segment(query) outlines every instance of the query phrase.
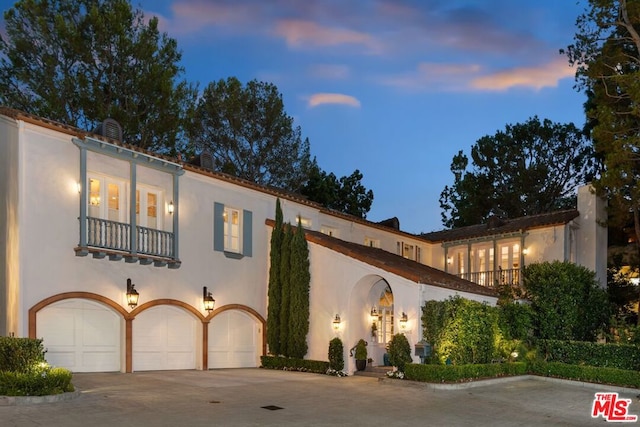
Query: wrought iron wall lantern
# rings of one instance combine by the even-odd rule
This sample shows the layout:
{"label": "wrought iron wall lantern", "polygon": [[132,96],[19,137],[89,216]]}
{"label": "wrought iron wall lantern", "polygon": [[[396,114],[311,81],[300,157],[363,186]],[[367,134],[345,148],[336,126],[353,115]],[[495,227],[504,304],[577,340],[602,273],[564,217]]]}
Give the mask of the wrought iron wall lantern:
{"label": "wrought iron wall lantern", "polygon": [[207,288],[205,285],[203,288],[203,301],[204,309],[209,313],[214,310],[215,304],[215,300],[212,296],[211,292],[208,292]]}
{"label": "wrought iron wall lantern", "polygon": [[136,307],[138,303],[139,298],[139,294],[135,288],[135,283],[134,285],[129,277],[127,280],[127,288],[126,297],[127,303],[132,309]]}

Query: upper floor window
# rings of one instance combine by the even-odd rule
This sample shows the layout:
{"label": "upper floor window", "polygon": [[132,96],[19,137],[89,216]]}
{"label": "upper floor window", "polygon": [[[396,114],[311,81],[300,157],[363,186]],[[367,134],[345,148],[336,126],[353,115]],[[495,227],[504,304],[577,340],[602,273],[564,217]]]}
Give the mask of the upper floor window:
{"label": "upper floor window", "polygon": [[158,229],[160,225],[160,220],[161,218],[158,214],[158,207],[161,200],[161,192],[143,187],[136,190],[136,220],[138,225],[149,228]]}
{"label": "upper floor window", "polygon": [[225,207],[223,216],[224,220],[224,251],[240,252],[240,214],[239,210],[227,207]]}
{"label": "upper floor window", "polygon": [[298,216],[298,220],[303,228],[310,229],[311,229],[312,225],[312,223],[311,219]]}
{"label": "upper floor window", "polygon": [[223,252],[227,255],[233,257],[252,256],[252,212],[250,211],[227,206],[216,202],[214,205],[214,250]]}
{"label": "upper floor window", "polygon": [[124,195],[125,185],[124,181],[100,176],[91,176],[88,181],[88,187],[89,191],[88,198],[88,216],[94,218],[105,219],[117,222],[124,222],[126,215],[126,211],[124,203],[126,199]]}
{"label": "upper floor window", "polygon": [[323,225],[321,228],[320,232],[329,236],[335,236],[337,235],[337,231],[335,228]]}
{"label": "upper floor window", "polygon": [[366,246],[377,248],[380,248],[380,240],[378,239],[374,239],[369,237],[365,237],[364,244]]}

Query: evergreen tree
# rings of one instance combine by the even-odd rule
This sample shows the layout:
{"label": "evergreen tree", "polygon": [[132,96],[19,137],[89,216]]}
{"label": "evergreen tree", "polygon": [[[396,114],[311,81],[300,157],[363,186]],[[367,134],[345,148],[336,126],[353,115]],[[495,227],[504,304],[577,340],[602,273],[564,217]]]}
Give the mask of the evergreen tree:
{"label": "evergreen tree", "polygon": [[275,225],[272,232],[270,246],[270,265],[269,276],[268,299],[267,330],[267,341],[270,353],[276,355],[281,354],[280,341],[280,309],[282,296],[280,271],[281,267],[281,262],[283,234],[283,215],[279,198],[276,200],[275,221]]}
{"label": "evergreen tree", "polygon": [[291,254],[290,263],[291,267],[290,282],[290,294],[289,317],[288,356],[302,359],[306,354],[308,349],[306,339],[309,329],[309,286],[310,282],[309,263],[309,253],[304,231],[299,220],[296,231],[292,238],[291,245]]}
{"label": "evergreen tree", "polygon": [[183,125],[195,100],[197,90],[181,78],[184,73],[176,40],[159,31],[157,17],[146,18],[140,9],[134,9],[128,0],[20,0],[4,13],[5,33],[0,33],[0,104],[91,131],[108,116],[122,124],[124,142],[147,149],[171,152],[181,148]]}
{"label": "evergreen tree", "polygon": [[289,357],[287,337],[289,336],[289,318],[290,312],[291,282],[290,278],[291,272],[291,266],[290,262],[291,254],[291,243],[293,234],[291,224],[287,223],[284,227],[284,233],[281,247],[280,268],[281,299],[280,314],[280,329],[279,333],[280,341],[279,348],[282,355]]}

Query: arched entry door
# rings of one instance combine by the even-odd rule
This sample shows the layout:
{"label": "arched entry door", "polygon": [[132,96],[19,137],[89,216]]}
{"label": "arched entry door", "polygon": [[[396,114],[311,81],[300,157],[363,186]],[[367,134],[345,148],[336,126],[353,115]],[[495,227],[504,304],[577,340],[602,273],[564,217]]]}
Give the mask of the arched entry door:
{"label": "arched entry door", "polygon": [[[349,311],[347,344],[349,349],[361,338],[368,342],[367,350],[369,358],[373,359],[374,365],[383,365],[384,361],[383,356],[386,351],[386,345],[395,332],[394,317],[394,299],[391,286],[384,278],[378,275],[368,275],[360,279],[352,289],[349,306]],[[349,370],[355,370],[354,358],[349,358]]]}
{"label": "arched entry door", "polygon": [[120,314],[103,304],[89,300],[72,298],[53,303],[38,311],[36,315],[37,337],[43,339],[43,344],[46,350],[45,358],[51,365],[66,368],[74,372],[104,372],[121,370],[121,339],[123,327],[123,320]]}

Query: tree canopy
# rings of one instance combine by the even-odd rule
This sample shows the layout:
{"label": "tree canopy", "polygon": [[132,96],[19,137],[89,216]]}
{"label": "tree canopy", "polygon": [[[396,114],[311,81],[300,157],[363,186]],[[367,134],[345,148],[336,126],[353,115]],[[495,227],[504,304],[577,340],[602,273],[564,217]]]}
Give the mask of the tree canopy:
{"label": "tree canopy", "polygon": [[588,179],[592,173],[592,151],[587,137],[575,125],[554,123],[547,119],[540,121],[536,116],[523,123],[506,126],[504,131],[498,131],[495,135],[481,137],[471,149],[472,168],[468,171],[469,159],[461,150],[452,159],[451,170],[454,175],[454,184],[445,187],[440,196],[440,205],[442,209],[442,222],[447,227],[458,227],[483,223],[493,214],[511,217],[532,215],[575,206],[575,187]]}
{"label": "tree canopy", "polygon": [[319,203],[328,208],[359,217],[365,218],[371,207],[373,201],[374,195],[372,190],[367,190],[362,184],[363,174],[357,169],[349,176],[344,176],[338,179],[334,173],[328,173],[322,170],[314,159],[310,168],[308,178],[301,191],[308,199]]}
{"label": "tree canopy", "polygon": [[192,142],[197,149],[210,152],[214,158],[217,169],[262,185],[268,185],[292,191],[298,191],[306,179],[310,163],[310,149],[308,139],[302,139],[300,126],[294,127],[292,118],[286,114],[282,97],[276,86],[270,83],[253,80],[244,85],[235,77],[229,77],[209,84],[204,90],[195,110],[195,119],[189,132]]}
{"label": "tree canopy", "polygon": [[609,198],[610,218],[625,220],[629,212],[633,213],[636,241],[640,241],[640,136],[638,124],[640,120],[640,6],[637,1],[617,0],[589,0],[584,11],[577,20],[574,43],[565,50],[570,63],[576,67],[576,88],[589,94],[589,101],[585,106],[588,121],[592,134],[596,154],[603,166],[600,176],[594,182],[597,191]]}
{"label": "tree canopy", "polygon": [[176,41],[158,30],[158,20],[155,16],[146,22],[141,9],[133,10],[128,0],[19,0],[5,13],[6,35],[0,43],[0,104],[91,131],[108,116],[122,124],[124,141],[148,149],[174,151],[181,140],[182,123],[195,96],[195,90],[180,78],[184,70],[179,64],[181,57]]}

